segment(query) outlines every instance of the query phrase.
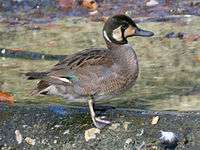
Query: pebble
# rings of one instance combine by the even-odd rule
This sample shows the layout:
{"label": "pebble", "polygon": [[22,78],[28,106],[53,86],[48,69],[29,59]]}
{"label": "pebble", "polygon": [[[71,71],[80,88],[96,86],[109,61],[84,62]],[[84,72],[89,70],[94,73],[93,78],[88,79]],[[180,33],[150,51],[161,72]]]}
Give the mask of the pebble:
{"label": "pebble", "polygon": [[144,133],[144,129],[141,129],[140,133],[138,133],[135,135],[139,137],[142,136]]}
{"label": "pebble", "polygon": [[22,138],[23,140],[22,135],[19,130],[15,130],[16,139],[19,145],[20,144],[22,143]]}
{"label": "pebble", "polygon": [[128,138],[125,142],[124,146],[124,150],[136,150],[135,143],[131,138]]}
{"label": "pebble", "polygon": [[173,142],[176,138],[176,137],[175,133],[171,132],[160,131],[161,133],[160,141],[161,140],[163,142],[169,142],[169,143]]}
{"label": "pebble", "polygon": [[100,129],[96,128],[92,128],[85,131],[85,139],[87,142],[92,139],[95,139],[96,138],[96,134],[100,134]]}
{"label": "pebble", "polygon": [[119,123],[116,123],[112,124],[109,128],[109,129],[114,130],[115,130],[121,125]]}
{"label": "pebble", "polygon": [[30,145],[35,145],[36,144],[36,140],[29,137],[26,137],[25,139],[26,143],[28,143]]}
{"label": "pebble", "polygon": [[131,124],[131,122],[124,122],[124,125],[123,123],[125,131],[129,130],[128,129],[129,124]]}
{"label": "pebble", "polygon": [[53,127],[58,128],[59,128],[63,126],[64,125],[56,125]]}
{"label": "pebble", "polygon": [[155,118],[154,116],[151,122],[152,125],[156,125],[157,124],[159,120],[159,116],[155,116]]}
{"label": "pebble", "polygon": [[56,144],[57,144],[57,140],[54,140],[53,143]]}
{"label": "pebble", "polygon": [[175,149],[178,144],[178,139],[175,133],[172,132],[160,131],[161,133],[161,137],[159,138],[161,142],[161,147],[164,147],[166,149]]}
{"label": "pebble", "polygon": [[66,130],[62,133],[64,134],[62,135],[69,134],[69,128],[68,130]]}

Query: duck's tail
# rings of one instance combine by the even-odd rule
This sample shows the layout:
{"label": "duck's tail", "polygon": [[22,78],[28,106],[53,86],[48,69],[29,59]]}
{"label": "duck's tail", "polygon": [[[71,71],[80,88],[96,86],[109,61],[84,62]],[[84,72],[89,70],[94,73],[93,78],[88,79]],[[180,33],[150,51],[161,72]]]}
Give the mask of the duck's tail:
{"label": "duck's tail", "polygon": [[45,77],[46,77],[49,72],[29,72],[24,74],[27,80],[30,80],[41,79]]}

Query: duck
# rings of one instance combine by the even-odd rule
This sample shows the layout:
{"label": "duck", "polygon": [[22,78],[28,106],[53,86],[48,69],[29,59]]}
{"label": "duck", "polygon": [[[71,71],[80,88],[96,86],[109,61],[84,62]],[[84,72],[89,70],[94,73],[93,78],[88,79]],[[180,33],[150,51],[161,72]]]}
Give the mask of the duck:
{"label": "duck", "polygon": [[114,15],[108,18],[104,25],[102,33],[106,44],[108,48],[89,48],[71,55],[67,55],[66,58],[59,62],[51,69],[49,71],[37,73],[28,73],[29,79],[40,79],[36,86],[32,92],[32,95],[52,95],[61,97],[67,101],[83,101],[88,103],[90,115],[93,122],[94,126],[98,128],[102,128],[107,125],[111,124],[111,121],[97,117],[94,108],[95,102],[111,98],[121,94],[131,88],[135,83],[138,76],[139,70],[137,55],[132,47],[128,42],[127,38],[136,36],[149,37],[153,36],[155,34],[153,32],[141,29],[136,24],[129,16],[122,14],[117,14],[119,15]]}

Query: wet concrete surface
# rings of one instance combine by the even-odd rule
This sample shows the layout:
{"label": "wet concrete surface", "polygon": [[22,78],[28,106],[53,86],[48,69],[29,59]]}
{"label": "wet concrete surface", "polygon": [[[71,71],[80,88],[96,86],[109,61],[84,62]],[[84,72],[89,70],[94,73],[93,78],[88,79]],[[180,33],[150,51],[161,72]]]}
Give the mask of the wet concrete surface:
{"label": "wet concrete surface", "polygon": [[[12,107],[4,105],[0,105],[0,149],[35,149],[59,149],[92,150],[96,149],[103,150],[119,150],[124,149],[128,150],[151,149],[164,149],[199,150],[200,144],[200,112],[180,112],[164,111],[160,112],[144,110],[126,109],[118,108],[109,110],[105,112],[98,112],[99,115],[105,115],[112,121],[112,125],[102,129],[95,139],[86,142],[84,135],[86,130],[94,127],[91,120],[88,108],[80,107],[54,106],[48,106],[44,104],[45,98],[42,105],[32,105],[29,100],[24,104],[18,104]],[[157,22],[161,16],[168,17],[171,15],[200,15],[200,4],[198,0],[186,0],[180,1],[162,0],[158,0],[159,4],[154,6],[147,6],[146,1],[124,0],[97,0],[98,6],[98,13],[95,15],[90,15],[89,10],[79,7],[65,11],[58,6],[58,1],[42,0],[33,1],[23,0],[0,0],[0,22],[8,24],[8,28],[32,24],[44,24],[58,20],[67,17],[79,16],[84,17],[90,16],[92,21],[99,17],[112,15],[118,13],[125,13],[133,18],[142,17],[146,18],[151,17]],[[156,87],[155,92],[159,94],[153,97],[152,101],[160,96],[158,90],[162,89],[164,82],[160,82],[159,86],[153,82],[156,74],[151,71],[154,69],[144,67],[143,72],[147,70],[146,75],[147,77],[142,79],[140,83],[148,89],[147,84],[151,84]],[[174,132],[177,136],[178,142],[176,147],[169,148],[160,141],[161,134],[160,130]],[[176,97],[174,99],[166,96],[165,100],[167,104],[171,103],[170,107],[174,106],[177,98],[176,103],[181,104],[180,108],[188,107],[192,102],[185,98],[187,103],[182,102]],[[194,87],[193,83],[199,87],[197,79],[192,76],[198,73],[192,73],[193,68],[187,72],[191,72],[186,77],[194,78],[191,83],[189,80],[180,80],[181,85],[186,81],[191,84],[191,87]],[[196,53],[194,49],[198,50],[198,46],[190,44],[186,45],[183,41],[184,45],[180,47],[181,51],[185,50],[184,54],[190,50]],[[16,85],[18,76],[12,80],[12,93],[16,93],[16,86],[21,87],[26,84],[20,80],[20,84]],[[159,116],[160,119],[156,125],[151,124],[153,116]],[[23,136],[19,145],[20,138],[16,140],[16,130]],[[179,56],[181,59],[190,60],[189,57],[178,54],[173,56]],[[167,85],[178,88],[172,84],[176,80],[169,80]],[[28,136],[35,142],[29,143],[25,140]],[[180,75],[184,73],[177,72],[177,79],[179,82]],[[140,53],[142,55],[146,54],[152,60],[154,55]],[[163,75],[169,78],[172,74],[169,69],[169,74]],[[9,73],[13,79],[15,70]],[[11,80],[6,73],[5,81]],[[20,94],[17,103],[22,99],[22,94]],[[29,85],[18,91],[25,91]],[[120,106],[125,103],[120,98]],[[10,46],[12,42],[8,42],[5,47]],[[30,30],[39,31],[39,28],[30,29]],[[176,46],[169,46],[173,51]],[[190,63],[179,63],[184,65],[188,64],[193,67]],[[139,91],[146,89],[142,87],[137,90]],[[171,28],[165,32],[172,32]],[[194,102],[199,102],[197,97]],[[199,103],[194,103],[197,108]],[[175,41],[175,45],[181,41]],[[164,55],[160,55],[164,58],[168,58]],[[187,86],[183,85],[180,90]],[[191,25],[189,25],[189,29],[192,30]],[[19,62],[20,67],[23,62]],[[14,68],[18,69],[14,63]],[[155,43],[160,47],[156,40]],[[11,34],[12,39],[15,36]],[[144,63],[149,65],[148,61]],[[197,68],[199,64],[194,65]],[[172,61],[174,58],[169,57]],[[125,105],[129,106],[130,102]],[[138,18],[140,22],[144,22]],[[149,22],[153,22],[151,18]],[[71,30],[67,32],[75,32]],[[8,38],[6,36],[1,39]],[[163,58],[161,62],[165,62]],[[192,60],[191,63],[196,64]],[[159,106],[155,104],[157,109]],[[7,87],[7,84],[2,85]],[[162,44],[168,42],[164,41]],[[160,62],[154,64],[161,64]],[[21,47],[21,44],[17,43]],[[48,64],[47,66],[53,66]]]}
{"label": "wet concrete surface", "polygon": [[[100,130],[100,132],[95,139],[89,140],[87,143],[84,137],[85,131],[93,127],[90,117],[88,109],[84,107],[49,106],[39,106],[33,105],[15,106],[11,108],[1,104],[0,111],[0,149],[68,149],[87,150],[94,149],[116,150],[127,149],[133,150],[136,149],[173,149],[175,148],[168,148],[160,142],[161,132],[159,131],[167,131],[175,133],[178,141],[176,149],[185,150],[195,150],[199,149],[200,143],[200,112],[192,112],[188,113],[184,112],[177,113],[172,111],[158,112],[146,111],[130,109],[124,109],[120,108],[107,110],[106,112],[98,112],[99,115],[104,115],[112,121],[112,125],[106,127]],[[22,136],[22,143],[18,144],[15,133],[17,129]],[[153,116],[159,116],[159,120],[157,124],[153,125],[151,123]],[[28,137],[35,141],[35,143],[29,144],[24,140]]]}

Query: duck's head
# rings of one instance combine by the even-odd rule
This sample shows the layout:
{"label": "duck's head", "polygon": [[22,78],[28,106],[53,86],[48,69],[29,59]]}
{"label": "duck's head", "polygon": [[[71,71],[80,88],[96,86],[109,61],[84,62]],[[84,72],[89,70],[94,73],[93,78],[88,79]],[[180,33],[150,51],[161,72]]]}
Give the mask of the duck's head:
{"label": "duck's head", "polygon": [[154,33],[150,31],[143,30],[137,27],[137,26],[133,20],[129,17],[125,15],[116,15],[109,18],[108,19],[105,24],[103,28],[103,33],[104,39],[108,42],[118,44],[126,44],[128,43],[127,38],[133,36],[140,36],[149,37],[154,35]]}

